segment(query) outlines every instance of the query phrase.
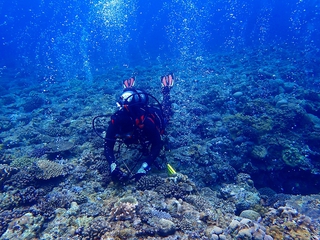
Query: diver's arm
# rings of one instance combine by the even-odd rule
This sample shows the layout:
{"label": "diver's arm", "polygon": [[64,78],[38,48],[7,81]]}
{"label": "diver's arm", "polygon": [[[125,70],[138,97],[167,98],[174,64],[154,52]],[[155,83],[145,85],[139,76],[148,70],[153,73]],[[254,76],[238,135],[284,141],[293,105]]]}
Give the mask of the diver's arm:
{"label": "diver's arm", "polygon": [[144,161],[141,166],[137,172],[137,173],[132,176],[132,179],[134,179],[137,181],[149,171],[151,167],[155,160],[158,156],[162,147],[162,143],[160,134],[154,123],[154,122],[149,119],[145,119],[143,131],[148,141],[150,141],[151,147],[149,155],[144,159]]}
{"label": "diver's arm", "polygon": [[151,164],[152,165],[155,160],[158,156],[160,152],[162,147],[162,143],[160,134],[154,123],[149,120],[146,120],[145,123],[145,129],[144,129],[146,137],[150,141],[151,145],[150,153],[147,158],[146,161],[150,167]]}
{"label": "diver's arm", "polygon": [[114,146],[116,141],[116,137],[117,130],[114,125],[113,126],[110,122],[107,132],[104,145],[104,153],[107,160],[110,166],[111,179],[114,181],[126,181],[127,178],[128,180],[128,175],[123,173],[121,169],[117,167],[116,160],[114,154]]}
{"label": "diver's arm", "polygon": [[110,165],[116,161],[115,159],[114,152],[115,139],[116,132],[115,127],[111,124],[110,124],[107,130],[107,132],[104,144],[104,154],[109,164]]}

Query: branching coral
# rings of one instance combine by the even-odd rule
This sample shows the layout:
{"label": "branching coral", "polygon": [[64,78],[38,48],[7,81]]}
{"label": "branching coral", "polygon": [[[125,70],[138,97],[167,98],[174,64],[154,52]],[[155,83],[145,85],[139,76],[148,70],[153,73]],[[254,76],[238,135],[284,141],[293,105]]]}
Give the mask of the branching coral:
{"label": "branching coral", "polygon": [[79,235],[81,236],[81,239],[89,240],[90,239],[102,239],[102,237],[106,232],[110,230],[108,221],[103,217],[99,216],[98,216],[91,221],[88,228],[83,229],[83,231],[80,231]]}
{"label": "branching coral", "polygon": [[155,175],[152,176],[145,176],[140,179],[137,183],[137,189],[140,190],[150,190],[155,188],[163,184],[165,180],[160,177]]}
{"label": "branching coral", "polygon": [[111,213],[111,219],[115,220],[113,221],[118,221],[133,220],[136,213],[136,208],[137,204],[126,202],[121,202],[119,205],[112,208]]}

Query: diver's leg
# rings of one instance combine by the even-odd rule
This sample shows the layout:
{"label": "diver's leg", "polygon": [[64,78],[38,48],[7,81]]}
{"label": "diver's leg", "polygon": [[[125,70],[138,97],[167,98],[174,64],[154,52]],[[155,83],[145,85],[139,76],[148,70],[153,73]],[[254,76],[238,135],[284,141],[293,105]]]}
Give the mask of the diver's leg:
{"label": "diver's leg", "polygon": [[172,115],[172,110],[170,96],[170,87],[166,86],[162,88],[163,99],[162,106],[163,116],[164,114],[164,121],[166,125],[169,122],[170,118]]}

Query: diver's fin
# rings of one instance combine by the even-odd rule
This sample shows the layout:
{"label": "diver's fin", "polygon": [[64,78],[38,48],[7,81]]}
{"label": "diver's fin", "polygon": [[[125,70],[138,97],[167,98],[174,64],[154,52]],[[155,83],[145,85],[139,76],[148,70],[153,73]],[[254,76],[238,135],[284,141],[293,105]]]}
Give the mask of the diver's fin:
{"label": "diver's fin", "polygon": [[123,87],[126,88],[132,88],[134,86],[135,82],[135,77],[132,77],[123,81]]}
{"label": "diver's fin", "polygon": [[174,76],[172,72],[171,74],[165,75],[167,76],[163,76],[162,75],[161,80],[162,87],[167,87],[165,86],[172,87],[174,83]]}

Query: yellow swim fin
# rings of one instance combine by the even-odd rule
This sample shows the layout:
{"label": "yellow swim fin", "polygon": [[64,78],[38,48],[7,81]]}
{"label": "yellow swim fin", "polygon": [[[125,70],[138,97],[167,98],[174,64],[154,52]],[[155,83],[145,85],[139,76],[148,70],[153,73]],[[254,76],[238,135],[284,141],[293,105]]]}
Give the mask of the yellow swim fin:
{"label": "yellow swim fin", "polygon": [[176,173],[176,172],[171,165],[167,163],[167,168],[169,176],[170,175],[175,175]]}

